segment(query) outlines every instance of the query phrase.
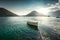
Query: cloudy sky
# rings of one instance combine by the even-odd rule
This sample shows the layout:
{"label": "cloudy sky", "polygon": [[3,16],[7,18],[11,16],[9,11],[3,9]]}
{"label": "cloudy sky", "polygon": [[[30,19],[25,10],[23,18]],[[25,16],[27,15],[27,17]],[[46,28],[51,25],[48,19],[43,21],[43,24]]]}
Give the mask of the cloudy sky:
{"label": "cloudy sky", "polygon": [[0,7],[2,7],[11,11],[12,12],[17,14],[18,15],[25,15],[34,10],[39,9],[42,7],[48,7],[52,5],[53,5],[59,1],[57,0],[0,0]]}

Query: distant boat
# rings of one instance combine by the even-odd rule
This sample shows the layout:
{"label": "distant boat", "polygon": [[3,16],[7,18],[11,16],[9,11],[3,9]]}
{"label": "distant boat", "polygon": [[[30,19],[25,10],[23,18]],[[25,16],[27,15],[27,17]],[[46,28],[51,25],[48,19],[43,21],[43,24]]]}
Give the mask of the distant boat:
{"label": "distant boat", "polygon": [[31,26],[38,27],[38,21],[34,20],[30,20],[26,22],[28,23],[27,24]]}
{"label": "distant boat", "polygon": [[60,18],[58,15],[56,18]]}

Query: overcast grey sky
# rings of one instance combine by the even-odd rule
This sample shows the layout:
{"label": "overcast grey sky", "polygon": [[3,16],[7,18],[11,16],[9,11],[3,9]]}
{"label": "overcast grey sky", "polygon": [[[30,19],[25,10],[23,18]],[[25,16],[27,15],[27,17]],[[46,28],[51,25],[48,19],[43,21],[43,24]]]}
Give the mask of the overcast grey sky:
{"label": "overcast grey sky", "polygon": [[58,0],[0,0],[0,7],[2,7],[7,9],[13,12],[14,13],[18,14],[19,15],[23,15],[27,14],[31,11],[32,11],[37,7],[46,7],[48,3],[49,4],[54,4],[58,2]]}

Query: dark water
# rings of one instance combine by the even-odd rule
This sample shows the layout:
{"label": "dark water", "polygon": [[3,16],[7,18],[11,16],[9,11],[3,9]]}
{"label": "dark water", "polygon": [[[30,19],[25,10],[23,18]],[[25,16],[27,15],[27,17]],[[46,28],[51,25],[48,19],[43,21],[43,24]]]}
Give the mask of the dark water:
{"label": "dark water", "polygon": [[32,18],[28,17],[30,18],[26,17],[0,17],[0,40],[41,40],[39,31],[35,29],[30,27],[30,26],[27,25],[27,21],[34,18],[30,17]]}

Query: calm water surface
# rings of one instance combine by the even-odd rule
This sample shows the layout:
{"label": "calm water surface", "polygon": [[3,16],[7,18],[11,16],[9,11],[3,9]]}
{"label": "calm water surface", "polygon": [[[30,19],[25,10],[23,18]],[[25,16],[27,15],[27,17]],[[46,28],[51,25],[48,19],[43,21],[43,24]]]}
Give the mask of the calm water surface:
{"label": "calm water surface", "polygon": [[40,34],[38,30],[35,29],[30,27],[30,26],[27,25],[27,21],[31,19],[33,19],[33,17],[28,17],[30,18],[26,17],[0,17],[0,40],[40,40],[41,38],[40,39]]}
{"label": "calm water surface", "polygon": [[43,40],[60,40],[60,18],[50,17],[41,17],[39,22],[39,26],[38,29],[39,29]]}
{"label": "calm water surface", "polygon": [[[60,18],[50,17],[0,17],[0,40],[60,40]],[[27,21],[32,19],[33,21],[33,19],[38,21],[38,31],[35,27],[34,29],[32,25],[32,27],[28,25],[27,26]]]}

